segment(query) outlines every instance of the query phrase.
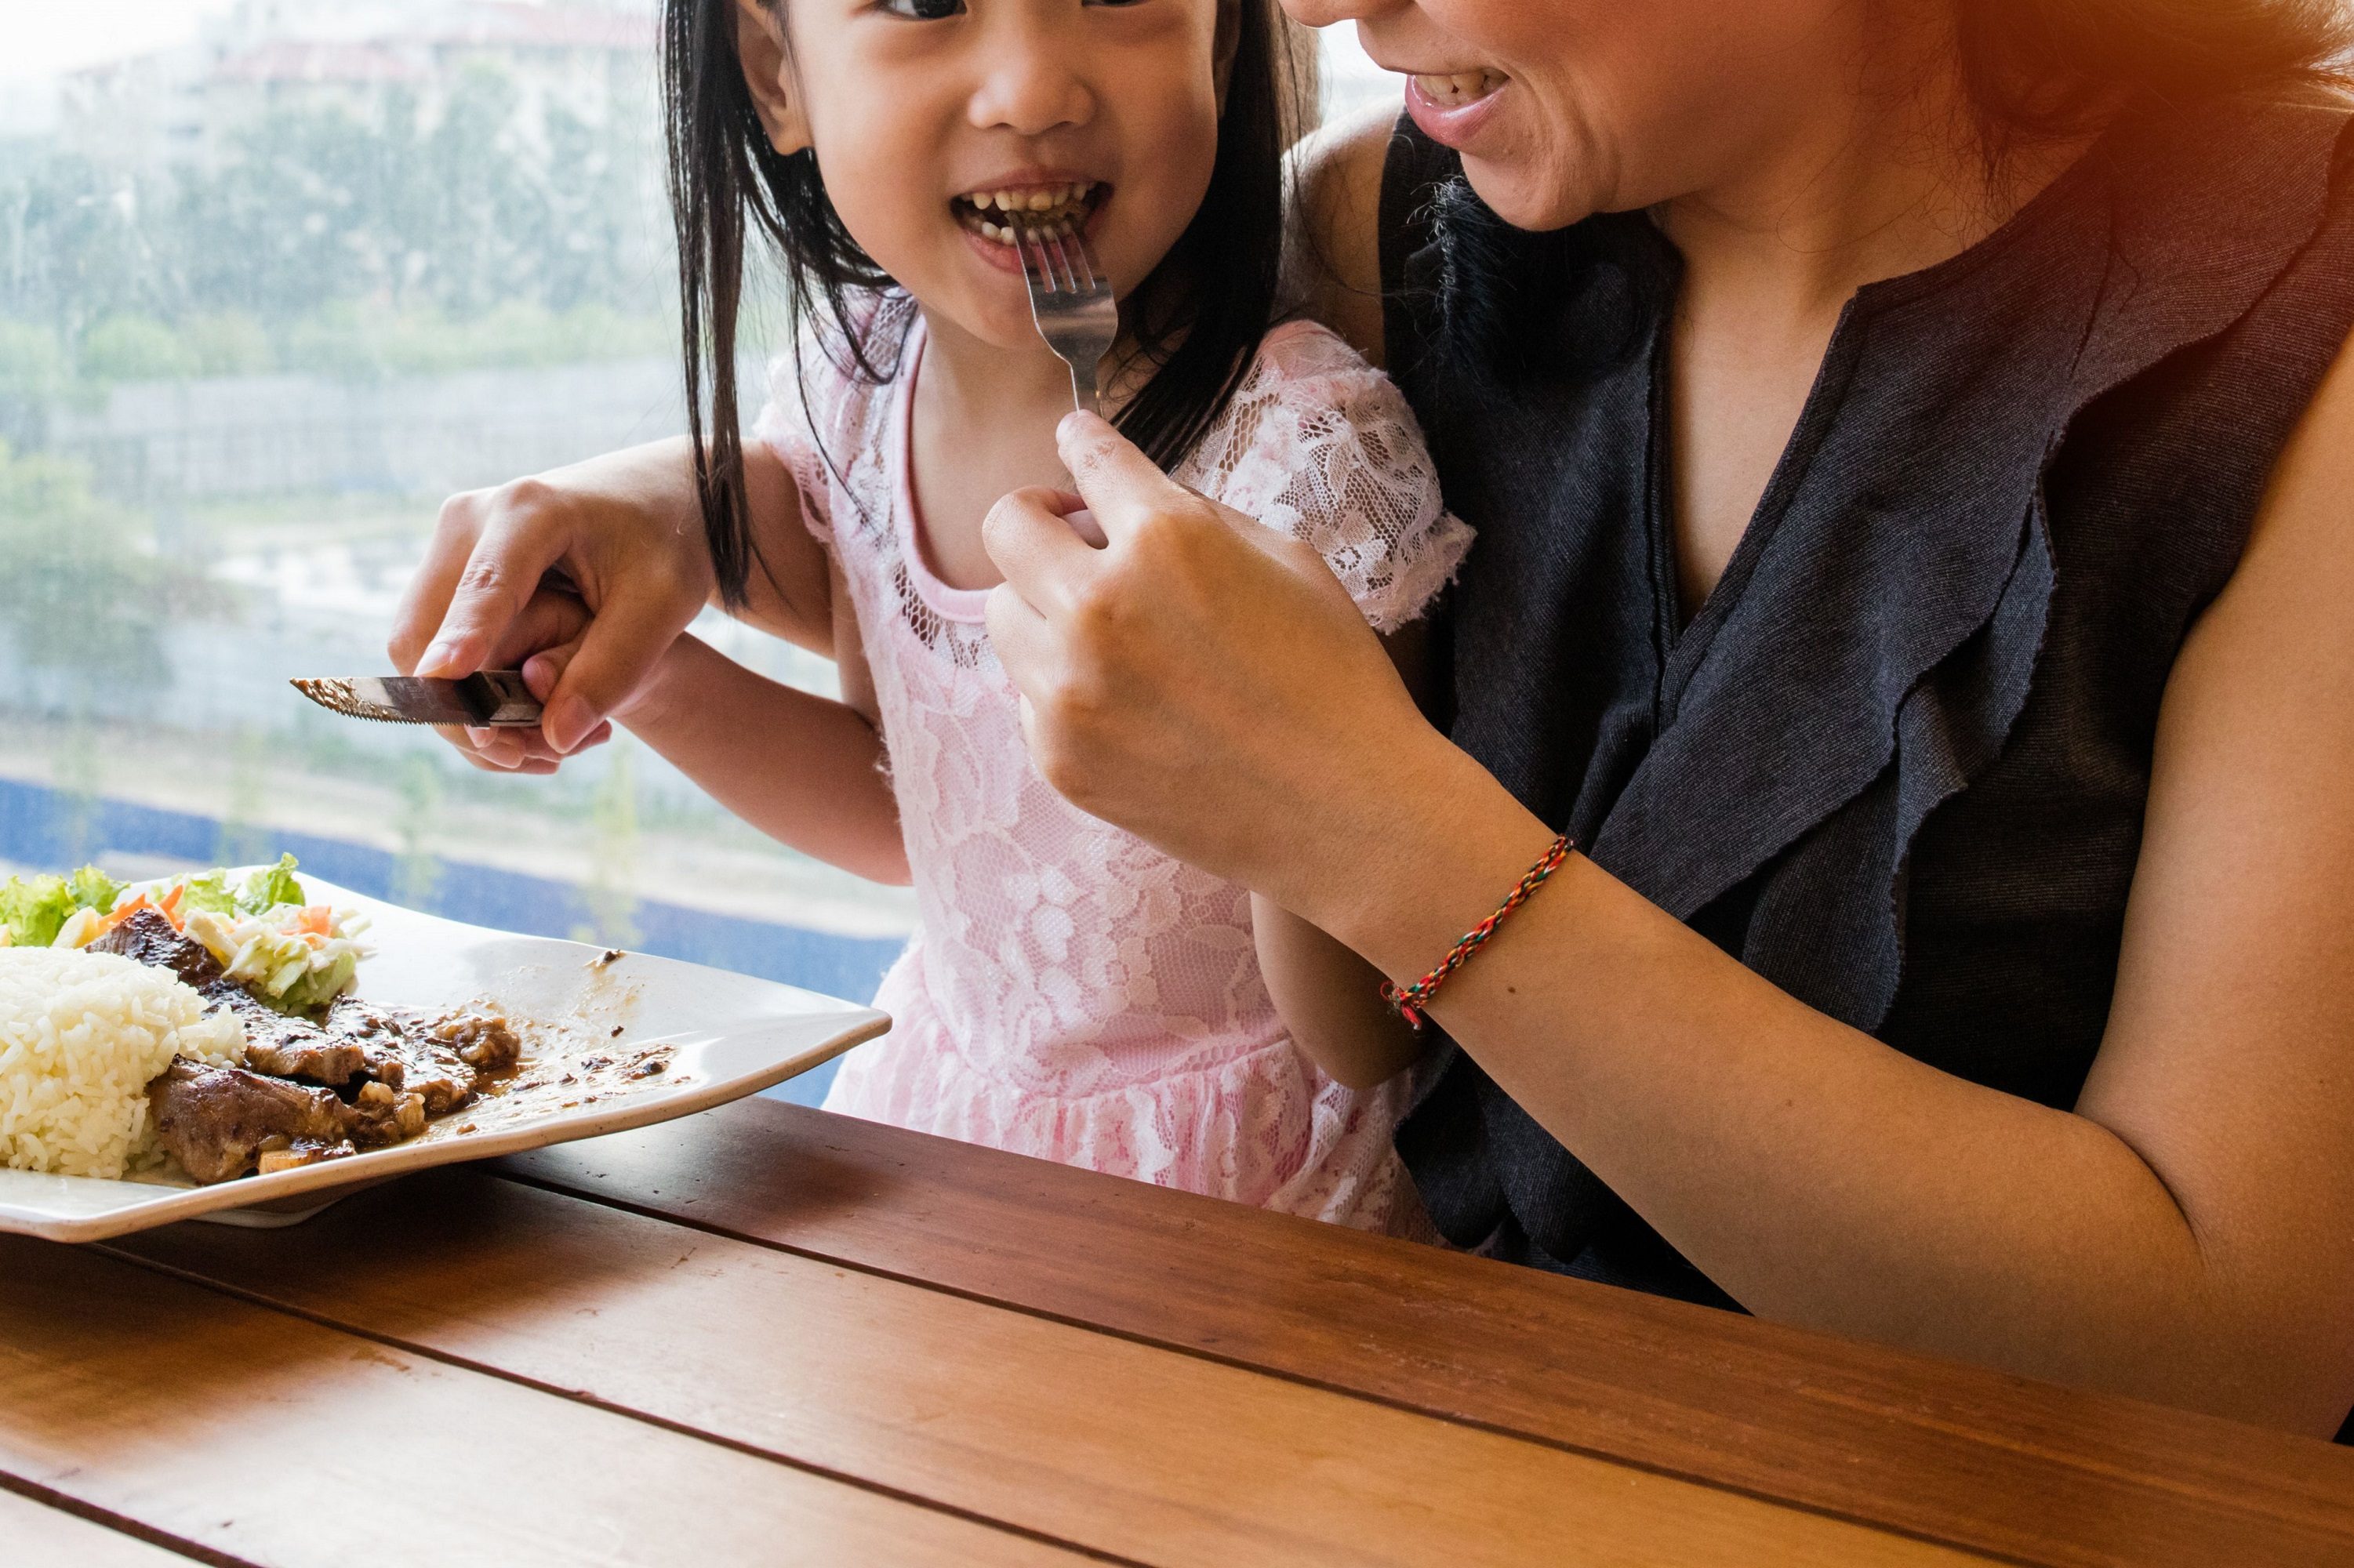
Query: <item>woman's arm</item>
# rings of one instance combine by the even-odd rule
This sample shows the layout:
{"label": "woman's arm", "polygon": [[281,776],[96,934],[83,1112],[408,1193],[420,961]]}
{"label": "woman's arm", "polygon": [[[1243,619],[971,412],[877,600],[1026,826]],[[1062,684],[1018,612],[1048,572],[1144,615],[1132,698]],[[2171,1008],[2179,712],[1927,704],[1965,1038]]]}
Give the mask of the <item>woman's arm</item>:
{"label": "woman's arm", "polygon": [[[2354,1399],[2354,800],[2346,760],[2354,757],[2354,353],[2330,377],[2282,465],[2242,568],[2182,652],[2165,702],[2147,826],[2107,1039],[2075,1111],[2051,1110],[1942,1074],[1801,1005],[1581,857],[1572,862],[1437,999],[1435,1015],[1500,1085],[1716,1282],[1760,1314],[2326,1435]],[[1426,724],[1319,558],[1170,485],[1097,421],[1074,417],[1064,454],[1111,546],[1075,550],[1038,497],[1013,497],[990,519],[991,547],[1010,578],[990,606],[996,645],[1028,700],[1032,747],[1048,779],[1086,809],[1299,912],[1402,981],[1427,967],[1542,855],[1553,832]]]}
{"label": "woman's arm", "polygon": [[[1263,977],[1290,1038],[1327,1075],[1353,1089],[1372,1088],[1415,1065],[1427,1044],[1380,994],[1384,977],[1371,963],[1317,927],[1256,892],[1252,896],[1254,938]],[[1417,622],[1383,639],[1384,646],[1409,692],[1426,713],[1430,708],[1430,662],[1426,623]]]}

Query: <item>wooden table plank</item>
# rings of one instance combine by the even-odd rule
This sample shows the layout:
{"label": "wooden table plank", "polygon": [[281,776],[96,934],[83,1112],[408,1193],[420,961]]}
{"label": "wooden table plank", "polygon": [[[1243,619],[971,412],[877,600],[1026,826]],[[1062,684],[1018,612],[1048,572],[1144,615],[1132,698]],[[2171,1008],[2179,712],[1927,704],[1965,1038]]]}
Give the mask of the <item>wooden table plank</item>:
{"label": "wooden table plank", "polygon": [[2354,1561],[2354,1454],[2328,1445],[2110,1396],[2073,1391],[1253,1211],[761,1100],[665,1127],[520,1157],[504,1168],[531,1180],[738,1235],[1447,1415],[2025,1561],[2088,1568],[2240,1562],[2340,1565]]}
{"label": "wooden table plank", "polygon": [[191,1558],[0,1488],[0,1562],[24,1566],[72,1564],[74,1568],[190,1568]]}
{"label": "wooden table plank", "polygon": [[294,1230],[260,1234],[183,1225],[119,1244],[137,1255],[395,1342],[593,1397],[599,1402],[1120,1557],[1159,1563],[1960,1563],[1983,1558],[1365,1401],[471,1172],[451,1172],[361,1195]]}
{"label": "wooden table plank", "polygon": [[1046,1563],[1077,1559],[1014,1534],[318,1326],[89,1250],[0,1236],[0,1475],[264,1568],[301,1565],[619,1565],[880,1562]]}

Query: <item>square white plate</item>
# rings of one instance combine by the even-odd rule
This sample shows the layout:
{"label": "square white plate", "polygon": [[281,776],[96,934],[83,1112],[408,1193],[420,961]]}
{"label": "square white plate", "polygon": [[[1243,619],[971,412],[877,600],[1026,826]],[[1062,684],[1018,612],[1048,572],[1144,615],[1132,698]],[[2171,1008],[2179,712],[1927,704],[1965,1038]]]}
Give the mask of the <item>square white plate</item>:
{"label": "square white plate", "polygon": [[518,1081],[531,1081],[534,1059],[611,1054],[619,1060],[657,1045],[670,1047],[667,1070],[656,1076],[595,1083],[596,1099],[518,1109],[486,1099],[480,1126],[467,1132],[472,1107],[450,1115],[408,1143],[317,1164],[201,1187],[51,1175],[0,1169],[0,1230],[67,1242],[96,1241],[194,1217],[258,1226],[294,1224],[355,1187],[426,1168],[516,1152],[667,1121],[747,1097],[816,1066],[888,1030],[888,1016],[871,1009],[748,976],[631,952],[603,963],[605,948],[499,932],[403,909],[303,876],[312,901],[363,913],[374,923],[365,938],[376,953],[361,964],[355,993],[364,1001],[436,1012],[487,1001],[525,1028],[526,1059]]}

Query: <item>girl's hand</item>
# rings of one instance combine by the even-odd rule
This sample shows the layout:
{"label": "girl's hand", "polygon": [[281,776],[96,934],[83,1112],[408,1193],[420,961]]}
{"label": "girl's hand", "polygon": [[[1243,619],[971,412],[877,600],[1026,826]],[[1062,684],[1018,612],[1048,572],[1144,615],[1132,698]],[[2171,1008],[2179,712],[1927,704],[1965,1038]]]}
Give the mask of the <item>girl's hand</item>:
{"label": "girl's hand", "polygon": [[[517,616],[485,662],[484,668],[519,668],[528,690],[545,705],[558,685],[593,619],[579,597],[563,589],[542,588]],[[456,728],[439,729],[472,764],[486,770],[546,775],[556,773],[566,753],[547,743],[543,726]],[[576,753],[610,739],[612,722],[607,719],[568,751]]]}
{"label": "girl's hand", "polygon": [[1061,427],[1060,452],[1108,543],[1092,548],[1064,521],[1077,501],[1051,492],[1022,491],[1002,500],[985,523],[985,544],[1008,580],[990,597],[987,620],[997,652],[1022,694],[1024,731],[1043,776],[1080,808],[1137,833],[1172,855],[1258,891],[1325,928],[1349,888],[1351,863],[1381,851],[1385,825],[1409,800],[1435,800],[1467,759],[1428,726],[1363,615],[1312,547],[1178,486],[1100,418],[1074,414]]}
{"label": "girl's hand", "polygon": [[[480,731],[453,733],[462,750],[487,765],[548,772],[555,758],[601,737],[603,722],[627,702],[711,596],[712,574],[694,498],[685,441],[641,447],[493,489],[461,493],[444,504],[424,562],[405,597],[387,651],[402,673],[459,677],[564,644],[574,644],[557,669],[536,743]],[[543,593],[553,583],[572,592],[586,617],[572,626]]]}

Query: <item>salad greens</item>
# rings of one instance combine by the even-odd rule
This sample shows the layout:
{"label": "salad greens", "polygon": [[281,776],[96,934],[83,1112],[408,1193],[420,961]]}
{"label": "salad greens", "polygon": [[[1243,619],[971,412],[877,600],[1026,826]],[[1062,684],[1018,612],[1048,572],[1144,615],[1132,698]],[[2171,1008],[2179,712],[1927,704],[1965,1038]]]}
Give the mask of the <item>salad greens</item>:
{"label": "salad greens", "polygon": [[51,874],[13,877],[0,884],[0,945],[83,947],[142,909],[153,909],[207,948],[232,979],[266,1005],[288,1013],[317,1012],[350,988],[364,949],[356,938],[366,923],[310,904],[289,853],[273,865],[252,871],[235,885],[224,867],[132,886],[111,879],[91,865],[63,877]]}
{"label": "salad greens", "polygon": [[306,894],[293,874],[299,863],[292,854],[282,854],[277,865],[251,872],[239,888],[230,888],[228,870],[219,868],[177,879],[185,908],[225,916],[260,916],[278,906],[307,905]]}
{"label": "salad greens", "polygon": [[0,885],[0,927],[15,946],[48,946],[54,942],[69,920],[79,912],[86,909],[102,915],[111,910],[124,890],[124,885],[108,877],[94,866],[85,866],[66,877],[50,874],[10,878]]}

